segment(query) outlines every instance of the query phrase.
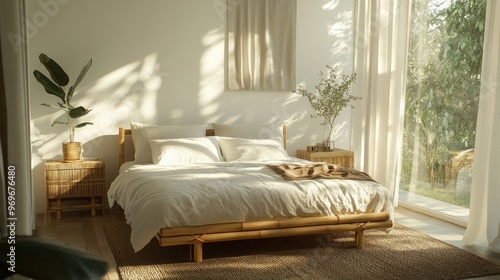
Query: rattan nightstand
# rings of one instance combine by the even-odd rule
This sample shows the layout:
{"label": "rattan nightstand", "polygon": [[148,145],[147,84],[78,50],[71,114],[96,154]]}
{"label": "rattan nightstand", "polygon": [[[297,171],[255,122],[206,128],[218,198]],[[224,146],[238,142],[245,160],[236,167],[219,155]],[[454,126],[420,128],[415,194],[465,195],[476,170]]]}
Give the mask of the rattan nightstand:
{"label": "rattan nightstand", "polygon": [[[56,218],[60,220],[62,209],[80,209],[91,208],[92,217],[96,215],[96,209],[99,208],[104,212],[105,202],[106,197],[105,190],[105,175],[104,162],[98,158],[93,160],[83,160],[79,162],[67,162],[55,160],[46,161],[45,166],[45,178],[47,199],[46,214],[56,210]],[[88,199],[89,203],[77,204],[73,203],[69,205],[63,205],[63,201],[68,200],[78,200]]]}
{"label": "rattan nightstand", "polygon": [[303,159],[315,162],[326,162],[334,164],[339,164],[337,165],[350,168],[354,168],[354,152],[346,150],[340,149],[335,148],[334,150],[330,151],[325,151],[309,152],[305,150],[297,150],[297,157]]}

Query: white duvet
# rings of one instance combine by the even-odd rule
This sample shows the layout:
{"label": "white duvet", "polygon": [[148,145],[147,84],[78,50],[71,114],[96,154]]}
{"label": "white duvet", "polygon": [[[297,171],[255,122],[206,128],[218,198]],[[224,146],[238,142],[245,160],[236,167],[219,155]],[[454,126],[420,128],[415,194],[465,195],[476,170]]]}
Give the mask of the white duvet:
{"label": "white duvet", "polygon": [[[351,213],[379,212],[386,211],[393,215],[392,197],[386,188],[375,182],[368,181],[320,179],[314,180],[286,181],[267,166],[269,164],[277,164],[285,162],[222,162],[206,164],[193,164],[180,166],[132,165],[122,172],[112,183],[108,192],[110,207],[117,203],[124,209],[126,220],[132,229],[131,242],[135,251],[141,250],[156,234],[162,227],[196,226],[200,225],[299,216],[337,215]],[[290,163],[305,162],[297,159],[286,161]]]}

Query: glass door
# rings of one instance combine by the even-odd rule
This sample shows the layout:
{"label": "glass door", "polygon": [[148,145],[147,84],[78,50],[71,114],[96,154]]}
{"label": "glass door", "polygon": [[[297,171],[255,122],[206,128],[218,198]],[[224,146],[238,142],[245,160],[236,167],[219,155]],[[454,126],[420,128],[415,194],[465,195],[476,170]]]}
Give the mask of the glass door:
{"label": "glass door", "polygon": [[440,211],[460,219],[467,219],[470,199],[470,192],[474,154],[475,134],[479,96],[486,4],[486,0],[413,0],[412,5],[408,58],[405,123],[403,141],[401,182],[400,189],[400,200],[402,204],[408,203],[433,212]]}

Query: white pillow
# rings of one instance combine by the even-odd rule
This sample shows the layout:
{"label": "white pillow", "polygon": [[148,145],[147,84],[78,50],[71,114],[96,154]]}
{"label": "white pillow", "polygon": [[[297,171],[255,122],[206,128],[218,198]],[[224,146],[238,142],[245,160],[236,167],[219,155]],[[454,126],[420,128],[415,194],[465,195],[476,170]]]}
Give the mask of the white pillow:
{"label": "white pillow", "polygon": [[224,161],[223,157],[222,157],[217,139],[214,137],[204,137],[200,138],[169,139],[157,140],[150,140],[149,143],[151,147],[153,164],[164,165],[176,165],[196,163],[207,163]]}
{"label": "white pillow", "polygon": [[223,156],[226,161],[255,161],[278,160],[288,159],[290,158],[287,153],[283,148],[283,147],[278,141],[270,139],[249,139],[237,138],[219,137],[219,143]]}
{"label": "white pillow", "polygon": [[284,141],[282,125],[266,124],[259,124],[239,125],[217,124],[213,124],[214,130],[214,134],[217,136],[229,137],[234,138],[259,139],[273,139],[277,141],[283,145]]}
{"label": "white pillow", "polygon": [[135,154],[134,155],[134,161],[137,163],[152,163],[151,149],[148,141],[156,139],[171,139],[182,138],[205,137],[206,133],[206,124],[194,125],[168,125],[164,126],[144,124],[132,122],[131,125],[132,137],[134,145]]}

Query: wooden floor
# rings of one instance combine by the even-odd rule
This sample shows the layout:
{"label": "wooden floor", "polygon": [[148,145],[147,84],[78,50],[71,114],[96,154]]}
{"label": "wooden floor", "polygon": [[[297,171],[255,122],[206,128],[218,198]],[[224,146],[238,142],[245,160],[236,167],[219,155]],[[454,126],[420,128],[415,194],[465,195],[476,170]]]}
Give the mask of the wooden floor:
{"label": "wooden floor", "polygon": [[[57,239],[73,245],[95,255],[99,256],[111,266],[110,270],[103,279],[119,279],[114,259],[102,229],[102,224],[108,221],[119,220],[123,220],[123,214],[116,210],[114,211],[107,211],[105,215],[90,216],[90,211],[81,211],[63,212],[62,219],[56,221],[53,216],[45,218],[43,214],[37,215],[37,228],[35,235],[48,237]],[[481,257],[485,258],[500,265],[500,254],[495,254],[489,251],[486,246],[482,247],[475,247],[465,246],[461,240],[465,230],[463,227],[430,217],[404,208],[398,207],[395,214],[395,221],[400,224],[427,234],[435,238],[451,244],[457,247],[462,248]],[[500,276],[491,276],[474,279],[500,279]]]}
{"label": "wooden floor", "polygon": [[110,269],[107,274],[103,279],[112,280],[116,280],[120,279],[116,269],[115,261],[104,234],[102,227],[103,223],[119,219],[124,221],[123,213],[116,211],[106,211],[105,215],[101,215],[91,216],[90,211],[67,211],[62,213],[62,219],[58,220],[55,219],[55,213],[47,217],[43,214],[37,214],[35,235],[53,238],[65,242],[99,257],[110,265]]}

